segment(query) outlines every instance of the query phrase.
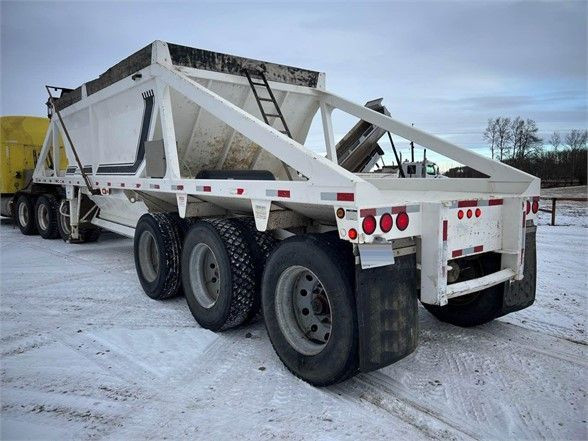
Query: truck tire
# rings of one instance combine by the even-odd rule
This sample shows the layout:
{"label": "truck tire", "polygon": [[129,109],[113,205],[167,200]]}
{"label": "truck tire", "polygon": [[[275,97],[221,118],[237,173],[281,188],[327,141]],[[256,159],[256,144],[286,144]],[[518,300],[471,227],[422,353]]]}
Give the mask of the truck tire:
{"label": "truck tire", "polygon": [[321,236],[303,235],[286,239],[279,244],[268,260],[264,273],[262,288],[262,309],[269,338],[279,358],[294,375],[315,386],[324,386],[340,382],[355,374],[358,369],[358,329],[353,282],[353,270],[349,271],[349,259]]}
{"label": "truck tire", "polygon": [[[481,325],[491,321],[500,315],[504,289],[504,284],[500,284],[495,286],[476,292],[467,295],[449,299],[448,304],[444,306],[426,304],[422,303],[426,310],[428,311],[439,320],[456,326],[465,327],[471,327]],[[460,277],[456,282],[480,277],[498,270],[499,262],[496,256],[488,255],[482,255],[472,259],[464,258],[460,262],[471,262],[467,265],[472,269],[471,274],[464,278]]]}
{"label": "truck tire", "polygon": [[38,233],[35,220],[35,200],[33,196],[26,194],[21,194],[17,199],[14,210],[14,218],[20,230],[23,235],[34,235]]}
{"label": "truck tire", "polygon": [[46,194],[38,197],[35,206],[35,219],[36,227],[41,237],[45,239],[54,239],[60,236],[58,228],[58,211],[59,207],[57,199],[52,195]]}
{"label": "truck tire", "polygon": [[134,237],[134,256],[136,271],[144,291],[151,299],[160,300],[170,298],[178,294],[181,282],[180,268],[181,245],[176,223],[165,213],[145,213],[138,221]]}
{"label": "truck tire", "polygon": [[191,227],[185,238],[182,254],[182,285],[189,308],[196,321],[204,328],[214,331],[225,330],[243,324],[250,315],[255,303],[256,296],[254,259],[241,225],[232,219],[208,219],[196,221]]}
{"label": "truck tire", "polygon": [[102,230],[101,228],[90,224],[84,224],[79,226],[79,239],[72,239],[71,234],[69,211],[69,201],[64,199],[57,207],[56,214],[58,235],[66,242],[76,244],[96,242],[100,237]]}
{"label": "truck tire", "polygon": [[271,234],[257,230],[254,219],[249,217],[234,218],[242,227],[245,238],[249,245],[252,255],[254,263],[255,281],[256,286],[253,306],[248,317],[246,318],[245,323],[249,323],[255,319],[260,311],[261,301],[261,286],[264,268],[271,253],[276,246],[278,242]]}

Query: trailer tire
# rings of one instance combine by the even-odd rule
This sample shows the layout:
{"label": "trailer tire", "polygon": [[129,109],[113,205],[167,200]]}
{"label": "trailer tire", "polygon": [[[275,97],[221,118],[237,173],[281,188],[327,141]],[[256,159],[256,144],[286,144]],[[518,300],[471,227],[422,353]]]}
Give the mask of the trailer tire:
{"label": "trailer tire", "polygon": [[[426,310],[439,320],[456,326],[465,327],[472,327],[484,324],[489,322],[501,315],[503,294],[505,285],[503,283],[492,287],[463,296],[450,299],[447,305],[441,306],[422,303]],[[488,255],[482,255],[478,257],[470,260],[478,265],[476,272],[475,277],[480,277],[498,270],[499,261],[496,256]]]}
{"label": "trailer tire", "polygon": [[41,237],[45,239],[54,239],[59,237],[60,233],[58,227],[58,211],[59,207],[57,199],[53,195],[45,194],[38,197],[35,206],[35,221],[36,227]]}
{"label": "trailer tire", "polygon": [[[279,358],[294,375],[315,386],[325,386],[343,381],[358,372],[359,357],[358,352],[359,338],[356,306],[353,285],[353,272],[350,268],[348,256],[325,238],[317,235],[305,235],[289,238],[281,242],[269,258],[264,272],[262,290],[262,306],[265,324],[270,340]],[[306,301],[310,302],[310,308],[304,307]],[[310,324],[317,320],[318,325]],[[329,307],[326,315],[325,305]]]}
{"label": "trailer tire", "polygon": [[167,213],[145,213],[138,221],[134,237],[134,256],[136,271],[144,292],[152,299],[161,300],[173,297],[179,293],[181,280],[180,275],[180,267],[181,245],[177,225]]}
{"label": "trailer tire", "polygon": [[254,261],[250,247],[245,237],[241,224],[231,219],[208,219],[195,221],[185,237],[182,253],[182,285],[189,308],[196,321],[204,328],[214,331],[224,330],[241,325],[250,317],[256,295]]}
{"label": "trailer tire", "polygon": [[25,194],[21,194],[17,199],[14,209],[14,219],[23,235],[36,235],[38,232],[35,220],[35,198],[31,195]]}
{"label": "trailer tire", "polygon": [[278,242],[270,233],[257,230],[256,224],[254,219],[249,217],[234,218],[242,227],[244,236],[248,243],[251,251],[254,263],[255,281],[256,290],[255,288],[254,304],[248,316],[244,323],[250,323],[257,317],[261,306],[261,291],[263,272],[268,259]]}

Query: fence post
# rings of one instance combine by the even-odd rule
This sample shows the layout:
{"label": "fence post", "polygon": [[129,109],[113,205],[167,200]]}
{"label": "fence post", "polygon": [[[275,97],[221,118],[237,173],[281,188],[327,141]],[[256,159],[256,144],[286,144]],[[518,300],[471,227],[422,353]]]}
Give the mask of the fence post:
{"label": "fence post", "polygon": [[556,198],[552,198],[552,204],[551,221],[551,225],[553,226],[555,225],[556,213]]}

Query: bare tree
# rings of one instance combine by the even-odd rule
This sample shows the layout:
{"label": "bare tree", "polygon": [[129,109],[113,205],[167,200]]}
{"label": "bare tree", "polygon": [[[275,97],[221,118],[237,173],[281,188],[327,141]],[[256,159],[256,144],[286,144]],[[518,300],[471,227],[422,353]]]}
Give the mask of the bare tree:
{"label": "bare tree", "polygon": [[538,129],[534,120],[530,119],[525,120],[517,116],[511,123],[512,137],[513,158],[522,160],[531,155],[536,154],[541,151],[543,141],[538,135]]}
{"label": "bare tree", "polygon": [[497,135],[496,145],[499,155],[500,161],[503,161],[508,155],[509,147],[512,137],[511,122],[510,118],[500,117],[495,119],[496,131]]}
{"label": "bare tree", "polygon": [[553,147],[555,152],[557,153],[558,149],[562,144],[561,136],[559,132],[555,131],[551,136],[549,140],[550,145]]}
{"label": "bare tree", "polygon": [[566,144],[570,150],[575,151],[582,149],[587,147],[588,139],[588,130],[582,130],[574,129],[566,135],[565,140]]}
{"label": "bare tree", "polygon": [[490,144],[491,154],[492,159],[494,159],[494,153],[495,147],[497,140],[497,124],[498,118],[493,120],[491,117],[488,121],[488,125],[483,134],[484,139]]}

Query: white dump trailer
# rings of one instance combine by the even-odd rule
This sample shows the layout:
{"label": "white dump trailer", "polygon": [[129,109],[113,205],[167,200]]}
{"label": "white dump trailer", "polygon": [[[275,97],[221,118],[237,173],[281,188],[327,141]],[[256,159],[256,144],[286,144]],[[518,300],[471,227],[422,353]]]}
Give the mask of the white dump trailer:
{"label": "white dump trailer", "polygon": [[[182,294],[199,325],[217,331],[248,323],[262,311],[269,337],[280,359],[294,374],[315,385],[333,384],[357,373],[380,368],[413,353],[418,341],[418,300],[438,319],[460,326],[475,326],[532,304],[535,297],[535,225],[540,184],[537,178],[404,124],[382,111],[359,105],[327,91],[323,73],[156,41],[110,68],[98,78],[49,101],[51,122],[28,195],[18,199],[37,215],[17,220],[25,232],[39,231],[47,239],[59,234],[70,243],[96,240],[102,228],[133,238],[137,275],[146,294],[156,300]],[[339,165],[330,114],[337,108],[386,133],[402,137],[488,175],[483,179],[408,179],[381,173],[353,173]],[[314,116],[320,110],[327,155],[323,157],[303,146]],[[60,170],[62,145],[67,156],[69,168]]]}

